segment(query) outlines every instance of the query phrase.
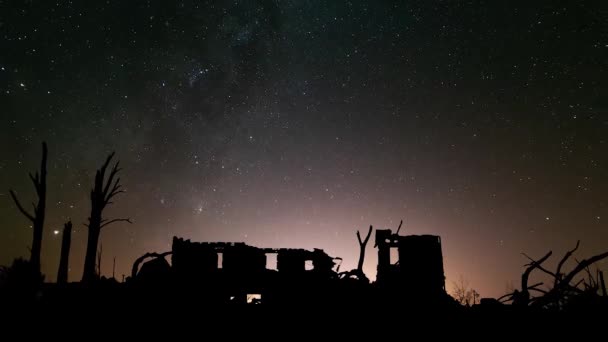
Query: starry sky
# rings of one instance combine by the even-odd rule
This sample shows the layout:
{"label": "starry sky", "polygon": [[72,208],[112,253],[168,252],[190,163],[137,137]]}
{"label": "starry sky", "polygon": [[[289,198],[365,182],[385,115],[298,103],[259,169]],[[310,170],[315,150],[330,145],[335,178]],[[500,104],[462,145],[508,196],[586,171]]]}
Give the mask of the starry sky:
{"label": "starry sky", "polygon": [[[173,235],[200,241],[242,241],[262,247],[317,247],[343,259],[342,270],[356,267],[358,248],[355,232],[370,227],[395,229],[403,218],[402,234],[434,234],[441,235],[448,288],[462,276],[483,296],[499,296],[516,283],[526,261],[521,252],[538,257],[553,249],[557,259],[581,239],[580,258],[608,250],[608,7],[605,1],[437,1],[433,0],[373,1],[268,0],[260,1],[0,1],[0,264],[9,264],[14,257],[28,256],[32,229],[10,200],[8,189],[13,188],[25,204],[36,198],[27,174],[38,167],[43,139],[49,144],[48,204],[41,263],[48,280],[55,280],[61,241],[59,231],[67,218],[74,220],[69,278],[81,279],[87,230],[83,225],[91,210],[88,197],[95,171],[113,149],[124,168],[121,179],[127,191],[105,213],[107,217],[131,217],[134,224],[118,223],[102,230],[102,273],[110,277],[115,256],[117,279],[128,273],[134,259],[146,252],[170,250]],[[364,271],[374,279],[376,258],[371,242]]]}

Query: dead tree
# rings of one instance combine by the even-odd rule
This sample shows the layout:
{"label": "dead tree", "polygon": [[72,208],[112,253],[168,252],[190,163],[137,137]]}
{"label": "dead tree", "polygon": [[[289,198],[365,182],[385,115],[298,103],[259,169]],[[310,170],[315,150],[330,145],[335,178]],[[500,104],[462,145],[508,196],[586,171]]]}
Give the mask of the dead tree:
{"label": "dead tree", "polygon": [[29,174],[29,176],[34,185],[38,198],[38,204],[31,203],[34,211],[33,214],[29,213],[21,204],[13,190],[9,190],[11,196],[20,212],[28,219],[32,222],[33,232],[33,238],[32,242],[30,262],[34,270],[40,273],[40,258],[42,242],[44,221],[45,217],[46,197],[46,182],[47,170],[46,166],[47,162],[47,147],[46,142],[42,142],[42,158],[40,167],[40,171],[35,173],[35,175]]}
{"label": "dead tree", "polygon": [[357,269],[352,270],[339,273],[340,278],[347,278],[354,277],[357,279],[362,280],[366,282],[370,282],[363,271],[363,265],[364,263],[366,246],[368,242],[374,227],[370,225],[369,230],[364,240],[361,239],[361,236],[358,230],[356,234],[360,248],[360,252],[358,264]]}
{"label": "dead tree", "polygon": [[576,275],[587,268],[591,265],[607,257],[608,257],[608,252],[596,255],[588,259],[585,259],[579,262],[577,266],[570,272],[563,277],[563,280],[560,281],[558,285],[553,288],[559,290],[564,288],[569,285]]}
{"label": "dead tree", "polygon": [[62,284],[67,283],[68,279],[69,256],[71,244],[72,222],[68,221],[69,222],[65,223],[62,235],[62,242],[59,267],[57,279],[57,283]]}
{"label": "dead tree", "polygon": [[[603,277],[600,273],[597,280],[594,279],[589,268],[593,264],[608,257],[608,252],[602,253],[580,261],[577,260],[577,266],[569,272],[562,274],[562,269],[565,263],[579,247],[580,240],[573,249],[567,252],[557,265],[556,272],[549,271],[541,265],[551,256],[551,252],[547,253],[542,259],[535,260],[524,254],[531,261],[525,266],[528,266],[522,275],[521,290],[516,290],[512,293],[506,295],[499,298],[499,300],[512,301],[514,305],[544,307],[550,307],[560,309],[574,296],[587,295],[598,296],[598,292],[602,287]],[[528,279],[531,273],[535,268],[549,275],[553,278],[553,287],[547,290],[543,290],[536,288],[544,283],[528,286]],[[585,283],[585,278],[575,283],[574,280],[582,271],[586,271],[589,277],[589,281]],[[531,289],[542,294],[540,296],[532,298],[530,294]],[[582,283],[585,288],[580,288]]]}
{"label": "dead tree", "polygon": [[469,282],[461,275],[458,281],[452,282],[453,286],[451,295],[460,305],[464,305],[469,306],[476,303],[477,299],[479,295],[476,290],[475,290],[469,286]]}
{"label": "dead tree", "polygon": [[113,223],[120,222],[126,222],[131,223],[130,218],[103,219],[103,210],[110,204],[112,204],[111,200],[117,195],[124,192],[120,183],[120,178],[116,177],[119,171],[119,162],[115,163],[106,180],[105,175],[108,167],[115,153],[113,152],[107,158],[101,168],[97,170],[95,178],[94,186],[90,193],[91,207],[90,217],[88,219],[88,224],[84,225],[88,227],[87,251],[86,251],[82,281],[85,282],[90,282],[96,278],[96,260],[95,260],[101,229]]}
{"label": "dead tree", "polygon": [[362,241],[359,231],[357,231],[357,238],[359,243],[360,249],[360,254],[358,264],[357,271],[360,275],[364,275],[363,269],[363,265],[364,263],[366,246],[372,233],[373,227],[374,226],[370,225],[368,232],[364,240]]}

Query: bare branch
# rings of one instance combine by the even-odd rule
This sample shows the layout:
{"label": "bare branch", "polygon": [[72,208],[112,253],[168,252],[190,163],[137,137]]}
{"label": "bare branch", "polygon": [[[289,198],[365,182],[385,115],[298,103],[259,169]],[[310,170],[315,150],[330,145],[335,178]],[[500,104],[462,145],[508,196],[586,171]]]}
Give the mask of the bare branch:
{"label": "bare branch", "polygon": [[113,219],[108,221],[103,224],[100,225],[100,228],[102,228],[113,223],[120,222],[127,222],[130,224],[132,224],[132,220],[131,222],[130,218],[120,218],[118,219]]}
{"label": "bare branch", "polygon": [[504,299],[504,301],[508,301],[513,299],[512,297],[514,296],[515,292],[511,292],[511,293],[506,294],[498,298],[497,297],[497,301],[502,302]]}
{"label": "bare branch", "polygon": [[373,228],[374,227],[370,225],[368,232],[365,239],[363,241],[361,238],[360,233],[358,230],[357,233],[356,233],[358,241],[361,246],[365,246],[368,242],[372,232]]}
{"label": "bare branch", "polygon": [[167,252],[161,253],[147,253],[138,258],[134,263],[132,267],[131,277],[134,279],[138,273],[139,265],[144,260],[149,257],[162,258],[163,258],[168,255],[172,254],[172,250]]}
{"label": "bare branch", "polygon": [[527,291],[528,287],[527,282],[528,284],[528,279],[531,272],[536,268],[537,268],[552,255],[552,251],[549,251],[546,255],[537,261],[535,261],[531,262],[526,270],[522,275],[521,286],[522,291]]}
{"label": "bare branch", "polygon": [[100,176],[102,183],[105,176],[105,172],[111,160],[115,154],[114,150],[107,158],[106,160],[99,171],[100,171]]}
{"label": "bare branch", "polygon": [[590,287],[594,287],[596,286],[595,282],[596,283],[594,278],[590,270],[589,266],[585,267],[585,269],[589,279],[589,285],[585,280],[585,285],[589,286]]}
{"label": "bare branch", "polygon": [[35,175],[35,176],[30,173],[28,175],[34,185],[35,188],[38,194],[39,191],[39,184],[40,186],[39,175],[37,171]]}
{"label": "bare branch", "polygon": [[543,294],[547,294],[548,292],[544,290],[536,288],[531,288],[528,290],[535,291],[539,292]]}
{"label": "bare branch", "polygon": [[34,222],[35,219],[34,216],[27,212],[23,207],[17,198],[15,194],[12,190],[9,190],[11,196],[13,200],[20,212],[30,220],[30,221]]}
{"label": "bare branch", "polygon": [[117,178],[113,187],[109,194],[107,194],[104,200],[106,205],[109,204],[110,204],[110,199],[111,199],[118,194],[126,192],[125,191],[120,189],[123,187],[119,184],[120,180],[120,178]]}
{"label": "bare branch", "polygon": [[114,183],[114,185],[118,184],[119,178],[118,178],[116,183],[115,184],[114,182],[114,178],[116,175],[120,170],[118,167],[119,165],[119,161],[117,161],[112,169],[108,178],[107,181],[106,185],[103,190],[103,194],[106,198],[108,196],[110,192],[110,188],[113,184]]}
{"label": "bare branch", "polygon": [[528,287],[528,289],[535,289],[535,288],[544,284],[543,282],[538,282],[540,283],[537,283],[533,285]]}
{"label": "bare branch", "polygon": [[[536,266],[536,267],[543,272],[548,274],[552,276],[552,277],[556,277],[556,274],[548,270],[541,265],[540,264]],[[525,265],[526,266],[530,266],[537,262],[525,253],[522,253],[522,255],[529,259],[531,262]]]}
{"label": "bare branch", "polygon": [[368,242],[372,232],[373,228],[373,227],[374,226],[370,225],[368,232],[365,239],[364,240],[363,244],[366,245]]}
{"label": "bare branch", "polygon": [[113,202],[109,200],[111,199],[117,195],[126,192],[123,190],[118,190],[120,191],[113,192],[107,197],[106,201],[106,205],[110,204],[114,203]]}
{"label": "bare branch", "polygon": [[395,234],[398,235],[403,223],[403,220],[401,220],[397,230]]}
{"label": "bare branch", "polygon": [[596,255],[588,259],[583,260],[579,263],[577,267],[565,276],[562,281],[559,282],[558,286],[561,287],[565,285],[570,283],[576,275],[587,267],[607,257],[608,257],[608,252],[604,252],[604,253]]}
{"label": "bare branch", "polygon": [[557,267],[555,280],[554,287],[557,286],[558,282],[560,281],[562,276],[561,274],[561,270],[564,264],[572,255],[578,248],[580,244],[580,240],[578,240],[574,249],[568,251],[560,261]]}

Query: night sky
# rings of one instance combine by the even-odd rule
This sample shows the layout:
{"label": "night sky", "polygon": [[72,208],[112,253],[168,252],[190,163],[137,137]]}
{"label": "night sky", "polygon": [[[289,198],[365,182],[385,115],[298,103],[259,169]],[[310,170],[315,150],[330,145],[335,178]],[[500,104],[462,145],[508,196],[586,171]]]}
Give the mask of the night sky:
{"label": "night sky", "polygon": [[[88,197],[95,171],[113,149],[123,165],[121,180],[127,190],[105,213],[107,218],[131,216],[134,224],[118,223],[102,230],[103,274],[110,277],[115,256],[117,279],[129,273],[133,260],[146,252],[170,250],[173,235],[200,241],[242,241],[261,247],[321,247],[331,255],[343,257],[342,270],[355,268],[359,252],[355,232],[370,227],[395,229],[403,218],[402,234],[436,234],[442,237],[448,289],[461,275],[483,296],[499,296],[516,283],[526,261],[521,252],[538,257],[553,249],[556,261],[580,239],[579,259],[608,250],[608,4],[604,1],[347,1],[294,0],[238,1],[0,1],[0,264],[8,264],[17,256],[29,257],[32,229],[10,200],[8,189],[13,188],[26,205],[36,196],[27,174],[39,166],[42,140],[49,144],[48,206],[42,253],[42,272],[55,281],[62,234],[55,234],[69,217],[74,223],[69,279],[81,279],[87,231],[83,224],[91,211]],[[370,242],[365,272],[374,279],[376,256]],[[608,270],[608,262],[597,265]]]}

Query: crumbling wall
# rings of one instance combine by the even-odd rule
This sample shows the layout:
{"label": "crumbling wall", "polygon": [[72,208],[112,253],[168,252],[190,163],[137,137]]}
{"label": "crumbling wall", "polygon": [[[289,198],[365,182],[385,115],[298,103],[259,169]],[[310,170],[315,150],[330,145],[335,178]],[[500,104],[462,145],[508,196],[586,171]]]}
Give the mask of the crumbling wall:
{"label": "crumbling wall", "polygon": [[175,237],[173,239],[172,252],[172,269],[179,274],[196,274],[196,275],[208,273],[216,271],[218,267],[218,256],[214,247],[207,243],[190,242],[190,241]]}
{"label": "crumbling wall", "polygon": [[238,243],[231,246],[223,247],[223,268],[224,272],[239,273],[258,273],[263,272],[266,268],[266,256],[264,250],[256,247],[249,246],[243,243]]}
{"label": "crumbling wall", "polygon": [[432,235],[413,235],[400,237],[397,242],[398,246],[399,260],[399,269],[400,277],[406,288],[417,293],[426,292],[436,292],[445,291],[445,281],[440,237]]}
{"label": "crumbling wall", "polygon": [[[376,230],[376,245],[378,252],[377,281],[379,285],[386,287],[393,287],[407,293],[430,294],[445,292],[445,281],[441,241],[440,236],[430,235],[419,235],[401,236],[394,234],[389,230]],[[391,248],[397,248],[399,261],[391,265]]]}
{"label": "crumbling wall", "polygon": [[307,258],[306,251],[297,249],[279,249],[277,257],[277,268],[280,273],[285,274],[297,274],[305,272],[305,263]]}

